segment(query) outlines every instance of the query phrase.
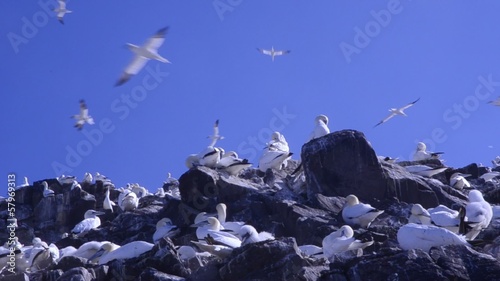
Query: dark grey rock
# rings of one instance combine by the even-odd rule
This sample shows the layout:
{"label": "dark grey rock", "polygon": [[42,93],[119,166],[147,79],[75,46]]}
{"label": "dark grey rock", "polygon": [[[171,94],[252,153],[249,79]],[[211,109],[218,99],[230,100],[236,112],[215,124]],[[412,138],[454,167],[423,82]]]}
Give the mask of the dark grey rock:
{"label": "dark grey rock", "polygon": [[168,274],[157,270],[153,268],[146,268],[140,275],[138,280],[141,281],[182,281],[186,279],[178,276]]}
{"label": "dark grey rock", "polygon": [[87,261],[86,259],[74,256],[66,256],[62,258],[58,261],[57,265],[53,266],[53,269],[60,269],[64,271],[65,272],[69,270],[70,269],[78,267],[85,267]]}
{"label": "dark grey rock", "polygon": [[66,271],[59,277],[58,281],[91,281],[95,279],[95,276],[86,269],[87,268],[81,267],[76,267]]}

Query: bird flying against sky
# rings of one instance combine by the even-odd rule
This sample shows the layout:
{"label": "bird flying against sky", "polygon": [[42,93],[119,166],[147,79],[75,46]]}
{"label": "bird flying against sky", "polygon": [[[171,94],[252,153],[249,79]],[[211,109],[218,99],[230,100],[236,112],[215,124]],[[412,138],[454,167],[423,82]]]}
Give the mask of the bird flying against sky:
{"label": "bird flying against sky", "polygon": [[66,9],[66,5],[65,0],[58,0],[58,2],[59,6],[55,9],[53,10],[57,13],[57,17],[60,23],[63,24],[64,24],[63,18],[65,14],[70,13],[72,13],[72,11]]}
{"label": "bird flying against sky", "polygon": [[145,65],[150,59],[154,59],[164,63],[169,63],[171,62],[159,55],[157,51],[159,47],[163,44],[168,27],[166,27],[161,29],[154,35],[147,40],[142,46],[138,46],[128,43],[127,42],[127,47],[136,54],[133,59],[125,69],[120,78],[114,86],[119,86],[123,84],[128,81],[131,77],[139,72]]}
{"label": "bird flying against sky", "polygon": [[271,49],[272,50],[269,50],[258,48],[257,49],[260,53],[271,56],[272,57],[272,61],[274,61],[275,56],[279,56],[290,53],[292,51],[288,50],[274,50],[273,46]]}
{"label": "bird flying against sky", "polygon": [[81,130],[82,129],[84,124],[87,123],[91,125],[95,124],[93,118],[89,115],[88,114],[88,109],[84,100],[82,100],[84,99],[80,100],[80,114],[71,116],[73,118],[77,120],[77,123],[73,126],[75,127],[79,130]]}
{"label": "bird flying against sky", "polygon": [[388,109],[391,113],[386,118],[382,120],[373,127],[375,127],[381,124],[386,122],[393,117],[397,115],[407,116],[404,112],[404,110],[412,106],[417,102],[418,102],[420,98],[408,104],[403,107],[397,109],[395,108]]}

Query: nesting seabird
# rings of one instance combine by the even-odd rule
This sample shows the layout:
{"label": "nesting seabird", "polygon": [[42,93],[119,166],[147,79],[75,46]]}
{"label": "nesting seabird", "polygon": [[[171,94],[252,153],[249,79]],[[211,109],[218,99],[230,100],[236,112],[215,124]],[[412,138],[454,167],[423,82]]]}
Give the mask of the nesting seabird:
{"label": "nesting seabird", "polygon": [[105,213],[93,210],[87,210],[84,215],[84,219],[80,222],[72,229],[72,233],[77,235],[81,235],[90,230],[99,227],[101,223],[100,218],[97,216]]}
{"label": "nesting seabird", "polygon": [[153,235],[153,239],[154,243],[156,243],[161,239],[165,237],[172,237],[176,235],[180,232],[180,229],[175,225],[172,222],[169,218],[164,218],[160,220],[159,220],[156,225],[156,230],[154,234]]}
{"label": "nesting seabird", "polygon": [[421,224],[426,225],[430,225],[431,223],[431,216],[428,211],[424,208],[423,209],[422,205],[417,203],[412,205],[411,212],[408,222],[411,223]]}
{"label": "nesting seabird", "polygon": [[373,127],[375,127],[386,122],[396,115],[407,116],[404,112],[404,110],[412,106],[417,102],[418,102],[420,98],[418,98],[418,99],[400,108],[392,108],[388,110],[391,112],[386,118],[382,120]]}
{"label": "nesting seabird", "polygon": [[217,141],[220,140],[224,139],[224,137],[219,134],[219,120],[216,120],[213,129],[213,135],[208,136],[207,138],[211,139],[211,143],[208,145],[214,147]]}
{"label": "nesting seabird", "polygon": [[79,130],[81,130],[82,129],[84,124],[86,123],[90,125],[92,125],[94,124],[94,120],[93,119],[88,113],[88,109],[86,104],[84,100],[80,100],[80,114],[71,116],[71,118],[73,118],[77,120],[75,125],[73,126],[75,127]]}
{"label": "nesting seabird", "polygon": [[218,244],[219,244],[233,248],[241,247],[241,240],[234,235],[223,231],[221,231],[221,225],[218,219],[214,217],[209,217],[207,220],[209,224],[208,226],[198,227],[196,231],[197,238],[200,240],[205,240],[209,234],[213,240]]}
{"label": "nesting seabird", "polygon": [[284,136],[279,132],[276,131],[272,133],[270,142],[266,144],[266,149],[270,151],[274,151],[289,152],[289,146]]}
{"label": "nesting seabird", "polygon": [[466,177],[470,177],[472,175],[470,174],[463,174],[458,172],[453,174],[450,177],[450,186],[456,189],[461,190],[465,188],[467,189],[471,187],[470,183],[466,180]]}
{"label": "nesting seabird", "polygon": [[81,191],[81,185],[75,180],[74,179],[70,190],[76,189],[80,189]]}
{"label": "nesting seabird", "polygon": [[198,154],[190,154],[186,159],[185,164],[188,169],[190,169],[196,166],[200,166],[199,161],[200,160]]}
{"label": "nesting seabird", "polygon": [[66,9],[66,4],[65,0],[58,0],[58,2],[59,6],[53,10],[57,13],[57,15],[58,21],[62,24],[64,24],[63,17],[68,13],[72,13],[72,11]]}
{"label": "nesting seabird", "polygon": [[276,238],[271,233],[263,231],[261,232],[257,232],[257,230],[251,225],[243,225],[239,230],[239,234],[242,238],[242,246],[248,244],[255,243],[268,240],[273,240]]}
{"label": "nesting seabird", "polygon": [[215,168],[221,157],[224,152],[225,151],[221,148],[209,146],[207,148],[198,154],[199,164],[210,168]]}
{"label": "nesting seabird", "polygon": [[314,139],[319,138],[330,133],[330,129],[328,127],[329,120],[327,116],[325,115],[318,115],[315,119],[316,126],[310,136],[310,140]]}
{"label": "nesting seabird", "polygon": [[484,180],[486,182],[492,181],[495,178],[499,176],[500,176],[500,172],[496,171],[491,171],[493,172],[489,172],[484,174],[479,177],[480,178]]}
{"label": "nesting seabird", "polygon": [[136,194],[130,190],[125,190],[119,195],[118,200],[118,204],[120,208],[124,211],[130,211],[135,209],[139,206],[138,205],[139,200]]}
{"label": "nesting seabird", "polygon": [[348,251],[356,251],[361,254],[363,249],[373,244],[374,241],[363,242],[354,238],[354,232],[352,228],[348,225],[343,225],[342,227],[325,237],[322,242],[323,253],[326,258],[331,262],[337,254],[338,255]]}
{"label": "nesting seabird", "polygon": [[230,152],[224,153],[224,154],[216,165],[217,168],[225,171],[230,175],[236,175],[242,170],[252,166],[252,163],[249,163],[247,159],[239,159],[237,153],[233,151],[228,151]]}
{"label": "nesting seabird", "polygon": [[110,191],[108,187],[106,190],[105,197],[103,203],[103,209],[107,210],[111,210],[109,211],[113,212],[113,206],[116,206],[116,203],[111,200],[109,196],[110,196]]}
{"label": "nesting seabird", "polygon": [[381,210],[377,210],[371,206],[372,205],[360,203],[357,197],[351,194],[346,197],[347,201],[342,211],[342,217],[347,224],[352,225],[358,225],[366,229],[374,220],[377,217],[385,211]]}
{"label": "nesting seabird", "polygon": [[105,264],[113,260],[128,259],[137,257],[153,248],[154,244],[149,243],[144,241],[134,241],[129,243],[122,246],[119,246],[113,243],[103,243],[100,250],[91,258],[99,257],[99,261],[98,264],[101,265]]}
{"label": "nesting seabird", "polygon": [[488,227],[492,219],[493,215],[493,211],[491,205],[486,201],[485,201],[481,192],[477,190],[471,190],[468,195],[469,202],[466,206],[466,215],[468,220],[468,224],[472,226],[472,228],[466,235],[467,239],[471,240],[475,239],[480,232],[484,229]]}
{"label": "nesting seabird", "polygon": [[279,56],[287,54],[291,52],[290,50],[274,50],[274,47],[272,46],[271,50],[258,48],[257,49],[260,53],[271,56],[272,57],[272,61],[274,61],[275,56]]}
{"label": "nesting seabird", "polygon": [[114,86],[119,86],[123,84],[128,81],[131,77],[139,72],[146,64],[150,59],[153,59],[165,63],[171,63],[167,59],[158,54],[158,49],[163,43],[165,39],[165,36],[168,30],[168,26],[157,31],[158,32],[148,39],[142,46],[138,46],[128,43],[126,45],[135,55],[132,61],[125,69],[123,73],[120,78]]}
{"label": "nesting seabird", "polygon": [[265,172],[269,169],[274,170],[280,170],[285,167],[286,167],[286,161],[294,154],[291,152],[271,151],[267,150],[269,151],[265,151],[259,160],[259,165],[258,167],[260,171]]}
{"label": "nesting seabird", "polygon": [[72,184],[76,179],[76,177],[74,176],[69,176],[62,174],[64,175],[60,175],[62,176],[57,177],[58,182],[62,185],[67,184]]}
{"label": "nesting seabird", "polygon": [[82,183],[91,184],[93,180],[92,174],[88,172],[87,171],[84,175],[84,177]]}
{"label": "nesting seabird", "polygon": [[83,244],[73,253],[70,255],[87,259],[90,262],[98,262],[95,260],[91,260],[91,257],[95,255],[100,249],[104,243],[110,243],[107,241],[90,241]]}
{"label": "nesting seabird", "polygon": [[413,161],[419,161],[429,159],[439,159],[440,155],[444,153],[445,152],[430,152],[426,151],[427,148],[425,144],[426,143],[420,142],[418,144],[417,142],[417,147],[415,152],[413,155]]}
{"label": "nesting seabird", "polygon": [[44,188],[43,195],[45,197],[53,196],[55,195],[54,191],[50,189],[47,182],[45,181],[43,181],[42,184]]}
{"label": "nesting seabird", "polygon": [[52,243],[48,246],[46,242],[42,242],[35,247],[34,246],[30,255],[30,260],[29,264],[31,272],[35,272],[39,270],[42,270],[57,262],[59,258],[59,250],[56,245],[52,244]]}
{"label": "nesting seabird", "polygon": [[227,206],[223,203],[218,203],[216,207],[218,219],[221,225],[225,230],[229,230],[237,234],[239,234],[241,229],[245,224],[244,222],[240,222],[226,221],[227,213]]}
{"label": "nesting seabird", "polygon": [[466,241],[465,236],[456,234],[447,229],[431,225],[421,225],[412,223],[408,223],[400,228],[397,233],[397,239],[400,246],[403,250],[416,249],[421,249],[427,252],[429,251],[431,247],[435,247],[449,245],[465,245],[470,246],[470,244]]}
{"label": "nesting seabird", "polygon": [[449,168],[447,167],[442,167],[434,168],[424,165],[412,165],[410,166],[405,166],[406,169],[411,173],[418,175],[427,177],[431,177],[444,171]]}
{"label": "nesting seabird", "polygon": [[24,177],[23,182],[21,185],[17,186],[16,185],[16,189],[19,189],[23,187],[29,186],[29,182],[27,177]]}
{"label": "nesting seabird", "polygon": [[434,211],[430,214],[432,223],[437,226],[445,228],[455,233],[459,233],[460,223],[465,220],[466,211],[464,207],[462,207],[458,210],[460,211],[450,210]]}
{"label": "nesting seabird", "polygon": [[203,241],[190,241],[195,245],[201,250],[205,252],[207,252],[222,259],[226,258],[228,256],[232,253],[233,249],[232,247],[222,245],[212,244],[208,244],[207,242]]}

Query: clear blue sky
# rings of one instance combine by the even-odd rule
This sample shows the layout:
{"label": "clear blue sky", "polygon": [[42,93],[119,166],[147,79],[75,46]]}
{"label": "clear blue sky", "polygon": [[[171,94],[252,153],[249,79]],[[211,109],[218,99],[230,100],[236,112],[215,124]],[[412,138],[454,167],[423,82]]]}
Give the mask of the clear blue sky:
{"label": "clear blue sky", "polygon": [[[227,150],[234,150],[257,165],[263,146],[272,130],[278,129],[284,134],[297,158],[314,125],[314,117],[321,113],[330,117],[330,130],[354,129],[363,131],[378,154],[408,159],[418,141],[426,141],[430,150],[443,151],[447,166],[461,167],[474,162],[488,164],[500,151],[498,121],[500,109],[486,103],[500,95],[500,22],[498,1],[465,2],[447,1],[292,1],[241,0],[199,1],[69,1],[66,7],[74,12],[65,16],[65,25],[59,24],[53,12],[47,12],[57,1],[42,0],[38,1],[0,1],[0,48],[3,60],[0,66],[2,105],[0,129],[2,138],[1,195],[5,194],[8,172],[16,173],[19,184],[24,175],[32,181],[58,176],[56,166],[81,180],[85,172],[99,172],[111,178],[118,187],[130,182],[138,182],[153,192],[161,186],[169,171],[177,178],[187,170],[184,164],[186,157],[205,148],[215,120],[220,118],[220,132],[226,138],[217,144]],[[133,56],[124,43],[141,44],[164,25],[171,28],[159,52],[173,64],[150,61],[143,71],[119,88],[113,85]],[[79,112],[79,99],[85,99],[97,125],[84,127],[91,138],[73,128],[74,121],[68,117]],[[376,128],[372,127],[387,115],[389,108],[402,106],[420,97],[420,101],[406,111],[408,117],[396,117]],[[273,61],[255,49],[272,47],[276,49],[290,49],[291,53]],[[143,95],[144,78],[152,85]],[[150,72],[161,73],[156,83]]]}

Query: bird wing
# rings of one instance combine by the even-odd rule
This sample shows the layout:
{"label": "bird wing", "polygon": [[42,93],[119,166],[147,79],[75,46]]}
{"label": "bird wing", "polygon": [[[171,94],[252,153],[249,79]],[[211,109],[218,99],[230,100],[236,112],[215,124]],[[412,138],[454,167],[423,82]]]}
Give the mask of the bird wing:
{"label": "bird wing", "polygon": [[139,72],[145,65],[149,59],[145,57],[136,55],[132,61],[125,69],[123,73],[117,82],[115,86],[118,86],[123,84],[128,81],[131,77]]}
{"label": "bird wing", "polygon": [[393,113],[391,113],[391,114],[386,117],[386,118],[382,120],[373,127],[375,127],[386,122],[397,114]]}
{"label": "bird wing", "polygon": [[403,110],[408,108],[415,104],[415,103],[419,101],[420,98],[419,98],[413,102],[410,103],[401,108],[400,110]]}
{"label": "bird wing", "polygon": [[161,29],[157,31],[158,32],[148,39],[144,45],[144,49],[145,48],[149,50],[154,50],[156,51],[163,43],[165,39],[165,36],[167,32],[169,27],[165,27]]}
{"label": "bird wing", "polygon": [[290,50],[281,50],[279,51],[275,51],[275,56],[277,56],[287,54],[291,52]]}
{"label": "bird wing", "polygon": [[64,9],[66,8],[66,4],[64,0],[58,0],[59,5],[59,9]]}
{"label": "bird wing", "polygon": [[268,55],[272,55],[272,52],[269,50],[268,50],[257,48],[257,50],[263,54]]}

